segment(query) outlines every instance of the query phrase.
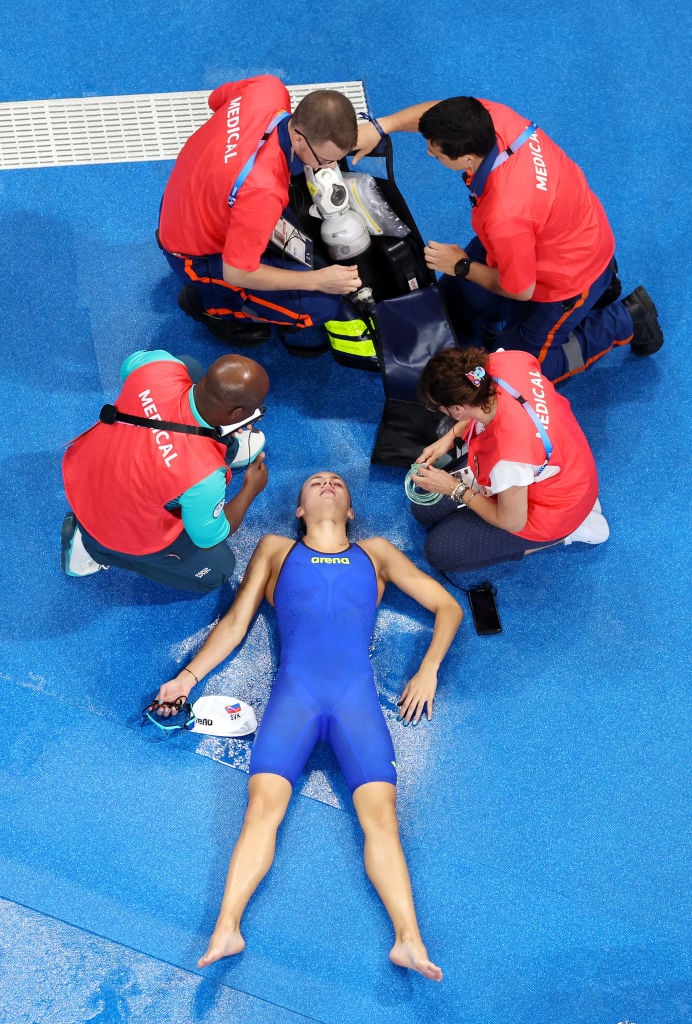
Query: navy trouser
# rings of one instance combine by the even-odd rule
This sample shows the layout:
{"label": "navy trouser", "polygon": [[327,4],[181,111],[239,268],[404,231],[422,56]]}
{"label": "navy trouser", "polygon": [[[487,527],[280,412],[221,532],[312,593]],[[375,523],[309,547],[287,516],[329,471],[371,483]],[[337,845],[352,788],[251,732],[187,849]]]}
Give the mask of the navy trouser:
{"label": "navy trouser", "polygon": [[160,551],[144,555],[130,555],[108,549],[99,544],[80,524],[84,546],[91,557],[101,565],[114,566],[134,572],[160,583],[182,590],[206,593],[213,591],[228,581],[233,572],[236,561],[227,539],[211,548],[201,548],[196,546],[184,530],[172,544]]}
{"label": "navy trouser", "polygon": [[470,510],[462,509],[448,496],[444,496],[438,503],[427,506],[411,503],[410,509],[413,515],[429,532],[426,538],[424,551],[427,561],[442,574],[474,571],[504,562],[522,560],[526,551],[543,548],[559,542],[554,540],[544,541],[531,541],[486,522]]}
{"label": "navy trouser", "polygon": [[[633,322],[622,301],[616,301],[600,309],[593,308],[606,290],[613,276],[612,263],[592,284],[579,295],[560,302],[520,301],[497,295],[467,280],[444,275],[439,281],[451,319],[461,339],[493,350],[499,348],[528,351],[537,358],[546,376],[555,383],[585,369],[613,347],[630,343],[633,333]],[[470,259],[486,263],[486,252],[479,239],[475,236],[465,249]],[[492,333],[499,324],[499,334]]]}
{"label": "navy trouser", "polygon": [[[176,275],[198,289],[206,312],[216,317],[280,325],[299,329],[322,325],[331,319],[343,319],[341,296],[318,292],[295,290],[264,292],[251,292],[245,289],[227,284],[223,279],[223,262],[220,253],[196,257],[177,255],[163,249],[164,255]],[[294,271],[307,271],[306,267],[296,261],[264,253],[261,264]]]}

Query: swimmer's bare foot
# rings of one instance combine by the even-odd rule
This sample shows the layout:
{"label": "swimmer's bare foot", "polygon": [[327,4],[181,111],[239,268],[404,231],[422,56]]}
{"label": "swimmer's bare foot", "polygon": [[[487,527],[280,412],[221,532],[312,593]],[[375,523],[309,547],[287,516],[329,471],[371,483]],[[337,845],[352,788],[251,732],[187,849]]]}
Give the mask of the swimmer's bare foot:
{"label": "swimmer's bare foot", "polygon": [[426,948],[421,941],[397,941],[389,954],[391,962],[399,966],[417,971],[427,978],[438,982],[442,980],[443,975],[441,969],[429,960]]}
{"label": "swimmer's bare foot", "polygon": [[240,953],[245,947],[245,941],[238,928],[222,929],[217,928],[212,935],[206,953],[198,960],[197,967],[205,967],[223,958]]}

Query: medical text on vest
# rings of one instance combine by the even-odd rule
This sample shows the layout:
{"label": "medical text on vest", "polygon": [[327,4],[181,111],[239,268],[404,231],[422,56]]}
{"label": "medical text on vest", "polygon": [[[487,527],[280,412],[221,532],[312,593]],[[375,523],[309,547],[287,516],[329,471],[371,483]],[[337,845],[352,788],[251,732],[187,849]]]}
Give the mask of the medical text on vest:
{"label": "medical text on vest", "polygon": [[[170,436],[168,432],[164,430],[154,431],[154,439],[165,463],[169,467],[178,454],[175,450],[173,443],[165,443],[170,441]],[[150,388],[138,394],[139,396],[144,414],[148,419],[162,419],[152,398],[151,399]]]}
{"label": "medical text on vest", "polygon": [[539,418],[547,428],[550,424],[549,410],[545,400],[545,392],[541,375],[534,371],[529,371],[529,375],[532,387],[532,394],[535,400],[533,404],[535,410]]}
{"label": "medical text on vest", "polygon": [[532,158],[536,176],[536,190],[548,191],[547,174],[547,168],[543,159],[542,152],[538,139],[537,132],[534,132],[529,139],[529,148],[533,154]]}
{"label": "medical text on vest", "polygon": [[227,111],[227,118],[226,122],[227,132],[227,137],[224,161],[226,164],[231,159],[237,157],[237,144],[240,138],[239,128],[240,120],[240,109],[241,97],[236,97],[230,101]]}

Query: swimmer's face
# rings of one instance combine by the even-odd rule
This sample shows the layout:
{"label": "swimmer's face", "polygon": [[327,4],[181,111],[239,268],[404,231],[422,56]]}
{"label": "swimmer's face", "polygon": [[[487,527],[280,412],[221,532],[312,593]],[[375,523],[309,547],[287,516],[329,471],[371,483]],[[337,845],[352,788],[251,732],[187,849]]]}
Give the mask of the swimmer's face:
{"label": "swimmer's face", "polygon": [[345,481],[338,474],[328,471],[322,471],[311,476],[305,481],[301,489],[296,515],[302,519],[306,513],[310,514],[312,510],[327,506],[336,506],[341,508],[345,518],[352,519],[354,515],[351,505],[351,496]]}

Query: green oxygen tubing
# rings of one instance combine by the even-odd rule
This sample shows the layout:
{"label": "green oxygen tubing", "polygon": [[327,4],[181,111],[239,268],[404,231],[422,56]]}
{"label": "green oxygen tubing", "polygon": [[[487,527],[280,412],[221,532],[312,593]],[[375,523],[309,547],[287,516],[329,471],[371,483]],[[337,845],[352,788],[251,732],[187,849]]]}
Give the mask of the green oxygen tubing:
{"label": "green oxygen tubing", "polygon": [[421,489],[413,482],[412,477],[417,474],[422,467],[421,464],[413,464],[407,473],[404,486],[405,492],[408,499],[416,504],[423,506],[433,505],[441,500],[442,495],[435,492],[428,492]]}

